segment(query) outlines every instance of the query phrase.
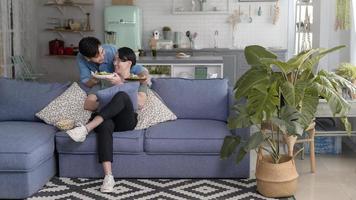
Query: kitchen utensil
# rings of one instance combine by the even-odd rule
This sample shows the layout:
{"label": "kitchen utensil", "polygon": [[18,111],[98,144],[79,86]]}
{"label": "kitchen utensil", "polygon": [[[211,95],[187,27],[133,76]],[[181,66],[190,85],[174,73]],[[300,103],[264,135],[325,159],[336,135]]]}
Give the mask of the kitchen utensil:
{"label": "kitchen utensil", "polygon": [[49,54],[52,55],[58,55],[60,54],[59,51],[60,48],[64,48],[64,41],[56,39],[54,40],[49,41]]}
{"label": "kitchen utensil", "polygon": [[249,14],[248,23],[252,23],[253,22],[253,18],[251,16],[251,5],[249,5]]}
{"label": "kitchen utensil", "polygon": [[214,48],[218,48],[218,39],[219,31],[217,30],[215,30],[214,35]]}
{"label": "kitchen utensil", "polygon": [[262,16],[262,7],[260,5],[258,11],[258,16]]}

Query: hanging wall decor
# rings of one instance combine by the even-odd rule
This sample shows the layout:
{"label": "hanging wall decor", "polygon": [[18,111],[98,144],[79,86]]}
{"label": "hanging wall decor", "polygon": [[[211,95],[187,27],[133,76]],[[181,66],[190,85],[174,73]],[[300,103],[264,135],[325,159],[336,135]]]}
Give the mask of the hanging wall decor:
{"label": "hanging wall decor", "polygon": [[273,8],[274,13],[273,18],[272,24],[273,23],[275,25],[276,25],[279,19],[280,15],[280,11],[279,0],[277,0]]}
{"label": "hanging wall decor", "polygon": [[241,12],[241,8],[240,5],[238,10],[234,10],[233,14],[232,14],[228,17],[227,22],[228,23],[231,25],[232,29],[232,45],[233,47],[237,47],[237,42],[236,38],[237,32],[237,24],[241,22],[241,18],[240,17],[242,13]]}
{"label": "hanging wall decor", "polygon": [[350,29],[350,11],[351,1],[349,0],[337,0],[337,3],[336,10],[337,8],[336,15],[335,30],[345,30]]}
{"label": "hanging wall decor", "polygon": [[311,35],[311,24],[309,12],[309,8],[307,6],[305,9],[305,16],[304,25],[302,29],[302,40],[301,51],[305,51],[308,50],[312,48]]}

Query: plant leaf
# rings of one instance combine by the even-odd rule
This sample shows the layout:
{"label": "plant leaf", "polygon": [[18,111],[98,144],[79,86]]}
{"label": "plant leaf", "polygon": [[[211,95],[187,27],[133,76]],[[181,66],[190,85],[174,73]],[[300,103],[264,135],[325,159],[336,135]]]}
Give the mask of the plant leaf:
{"label": "plant leaf", "polygon": [[286,105],[281,108],[280,115],[279,117],[273,117],[271,120],[273,124],[277,125],[284,134],[293,135],[302,135],[303,133],[303,128],[301,124],[297,121],[300,117],[300,113],[298,112],[296,108],[291,106]]}
{"label": "plant leaf", "polygon": [[340,119],[342,122],[347,133],[350,135],[352,130],[351,124],[349,122],[347,117],[341,117]]}
{"label": "plant leaf", "polygon": [[236,99],[240,99],[242,97],[247,96],[248,92],[255,86],[259,84],[269,84],[270,78],[268,71],[270,71],[265,67],[254,67],[250,69],[244,74],[242,76],[236,83],[234,88],[235,90],[235,97]]}
{"label": "plant leaf", "polygon": [[306,87],[305,92],[303,96],[299,105],[300,105],[300,117],[298,121],[302,125],[304,129],[308,127],[312,121],[314,119],[317,108],[319,101],[319,94],[317,88],[312,84],[307,88]]}
{"label": "plant leaf", "polygon": [[334,116],[340,116],[342,117],[347,115],[345,114],[349,111],[350,107],[349,103],[338,93],[336,92],[334,88],[330,88],[326,86],[321,84],[322,83],[315,82],[315,85],[318,90],[319,95],[325,98]]}
{"label": "plant leaf", "polygon": [[261,121],[265,119],[269,119],[276,111],[279,104],[279,100],[277,91],[276,86],[276,84],[273,84],[270,88],[266,88],[268,87],[268,85],[264,85],[257,88],[256,88],[249,93],[247,105],[247,110],[248,108],[250,115],[251,113],[251,121],[255,123],[261,123]]}
{"label": "plant leaf", "polygon": [[245,146],[244,147],[244,151],[248,152],[253,149],[255,149],[261,145],[264,141],[265,139],[262,133],[263,132],[257,132],[255,133],[251,136],[250,137],[247,142]]}
{"label": "plant leaf", "polygon": [[240,143],[240,137],[236,136],[226,136],[224,139],[224,141],[220,151],[220,158],[222,159],[226,159],[230,156],[231,156],[233,152],[234,152],[236,148]]}
{"label": "plant leaf", "polygon": [[283,96],[287,104],[291,106],[295,106],[295,89],[292,83],[285,81],[287,82],[282,83],[280,88]]}
{"label": "plant leaf", "polygon": [[237,114],[237,116],[235,117],[229,117],[228,120],[228,127],[230,130],[238,128],[246,128],[251,126],[250,117],[250,116],[248,112],[247,107],[243,105],[238,105],[235,107]]}
{"label": "plant leaf", "polygon": [[276,59],[277,57],[277,55],[269,51],[263,47],[262,46],[254,45],[250,45],[252,46],[247,46],[244,51],[246,60],[249,65],[253,66],[257,66],[262,64],[260,60],[262,58],[272,58]]}
{"label": "plant leaf", "polygon": [[247,153],[243,148],[240,148],[240,149],[237,155],[236,154],[236,159],[235,160],[236,164],[239,164],[245,156]]}

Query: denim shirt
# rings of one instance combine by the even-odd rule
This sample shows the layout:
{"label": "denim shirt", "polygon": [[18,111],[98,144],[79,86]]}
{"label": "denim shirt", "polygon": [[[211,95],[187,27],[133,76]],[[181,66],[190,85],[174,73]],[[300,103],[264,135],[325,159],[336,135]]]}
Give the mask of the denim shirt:
{"label": "denim shirt", "polygon": [[[88,82],[91,76],[91,72],[96,72],[94,71],[113,73],[114,71],[114,62],[115,56],[117,53],[117,49],[114,45],[103,44],[102,47],[105,51],[104,62],[99,65],[95,63],[86,60],[84,56],[79,53],[78,54],[76,58],[80,73],[80,81],[85,84],[87,82]],[[136,65],[131,68],[130,73],[138,75],[144,71],[144,67],[140,65]]]}

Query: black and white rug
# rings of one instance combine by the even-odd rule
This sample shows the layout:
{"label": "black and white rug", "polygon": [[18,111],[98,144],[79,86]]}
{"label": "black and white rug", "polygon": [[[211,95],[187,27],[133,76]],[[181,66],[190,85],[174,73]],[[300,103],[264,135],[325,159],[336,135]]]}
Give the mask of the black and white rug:
{"label": "black and white rug", "polygon": [[[105,194],[100,192],[100,187],[103,179],[66,178],[62,178],[54,177],[51,181],[47,183],[43,189],[27,200],[83,200],[97,200],[101,199],[109,200],[113,199],[118,200],[268,200],[272,198],[265,198],[256,192],[256,184],[255,180],[239,179],[116,179],[116,184],[113,193]],[[290,200],[296,200],[293,196]]]}

